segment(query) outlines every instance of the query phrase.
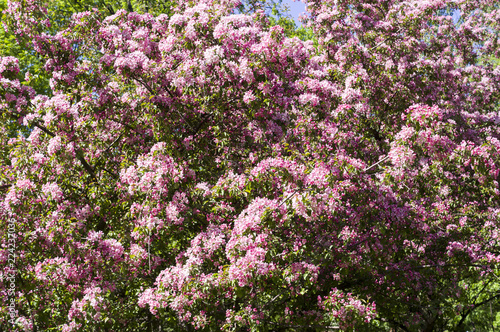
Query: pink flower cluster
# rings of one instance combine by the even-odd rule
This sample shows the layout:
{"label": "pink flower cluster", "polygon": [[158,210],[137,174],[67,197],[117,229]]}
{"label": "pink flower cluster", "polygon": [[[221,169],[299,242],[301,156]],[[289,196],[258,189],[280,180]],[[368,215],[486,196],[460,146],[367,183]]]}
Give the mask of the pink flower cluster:
{"label": "pink flower cluster", "polygon": [[318,301],[323,308],[329,311],[335,323],[338,323],[341,329],[346,329],[351,328],[356,325],[357,321],[365,322],[368,323],[376,317],[376,307],[375,303],[368,303],[357,298],[350,293],[345,293],[335,288],[325,298],[318,297]]}

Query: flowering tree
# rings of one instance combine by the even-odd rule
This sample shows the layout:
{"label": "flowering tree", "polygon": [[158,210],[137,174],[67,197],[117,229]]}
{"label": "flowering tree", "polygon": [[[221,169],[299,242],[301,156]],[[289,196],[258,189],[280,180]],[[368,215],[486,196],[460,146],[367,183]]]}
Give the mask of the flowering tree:
{"label": "flowering tree", "polygon": [[[22,77],[16,57],[0,58],[2,127],[10,126],[13,120],[29,129],[29,136],[10,137],[2,129],[1,180],[1,328],[29,331],[135,331],[202,330],[253,331],[324,330],[338,325],[342,330],[372,330],[436,331],[465,329],[474,311],[498,301],[499,224],[500,120],[499,113],[500,71],[492,62],[498,55],[500,10],[493,0],[374,1],[310,1],[308,24],[319,44],[286,36],[281,26],[272,26],[263,11],[235,15],[239,0],[177,1],[171,15],[141,14],[119,10],[112,14],[95,10],[74,14],[69,25],[52,34],[47,32],[52,25],[39,1],[27,0],[8,3],[8,30],[45,60],[45,69],[50,77],[50,95],[37,94],[31,86],[29,74]],[[459,11],[460,23],[454,23],[450,13]]]}

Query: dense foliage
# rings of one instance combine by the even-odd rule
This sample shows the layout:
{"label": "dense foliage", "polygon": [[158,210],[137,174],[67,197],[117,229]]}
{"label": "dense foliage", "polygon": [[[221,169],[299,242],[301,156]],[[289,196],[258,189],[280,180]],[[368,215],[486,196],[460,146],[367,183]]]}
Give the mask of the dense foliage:
{"label": "dense foliage", "polygon": [[[34,80],[15,56],[0,57],[1,165],[0,329],[26,331],[151,331],[188,330],[263,331],[323,330],[337,326],[344,330],[458,331],[490,322],[499,302],[500,220],[500,70],[498,66],[500,9],[494,0],[363,1],[333,0],[309,1],[308,26],[315,41],[296,38],[257,8],[244,9],[239,0],[180,0],[158,12],[140,7],[137,12],[105,7],[79,12],[57,23],[40,0],[8,1],[3,22],[22,50],[40,61],[50,84]],[[10,264],[13,251],[16,255],[13,279]]]}

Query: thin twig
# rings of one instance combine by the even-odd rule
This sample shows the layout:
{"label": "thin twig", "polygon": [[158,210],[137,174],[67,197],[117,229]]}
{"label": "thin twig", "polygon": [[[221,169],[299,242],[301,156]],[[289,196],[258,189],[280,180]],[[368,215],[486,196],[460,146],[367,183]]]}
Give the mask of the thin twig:
{"label": "thin twig", "polygon": [[362,171],[365,172],[370,169],[386,160],[390,157],[388,156],[386,156],[386,157],[374,164],[367,168]]}

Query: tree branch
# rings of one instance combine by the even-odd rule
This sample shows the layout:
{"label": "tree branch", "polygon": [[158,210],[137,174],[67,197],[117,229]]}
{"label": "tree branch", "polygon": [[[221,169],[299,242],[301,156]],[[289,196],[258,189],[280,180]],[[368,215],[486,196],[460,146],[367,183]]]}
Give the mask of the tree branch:
{"label": "tree branch", "polygon": [[500,298],[500,294],[498,294],[494,296],[475,305],[473,306],[475,307],[470,308],[465,312],[461,315],[462,317],[460,321],[456,327],[458,328],[460,326],[464,323],[466,318],[471,312],[475,310],[479,307],[492,301],[495,299],[496,299]]}

